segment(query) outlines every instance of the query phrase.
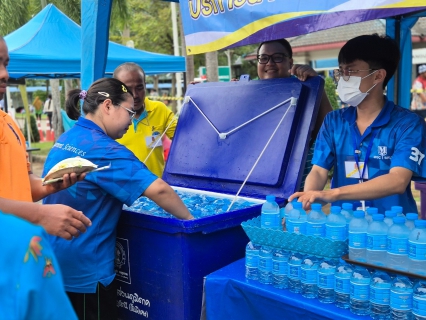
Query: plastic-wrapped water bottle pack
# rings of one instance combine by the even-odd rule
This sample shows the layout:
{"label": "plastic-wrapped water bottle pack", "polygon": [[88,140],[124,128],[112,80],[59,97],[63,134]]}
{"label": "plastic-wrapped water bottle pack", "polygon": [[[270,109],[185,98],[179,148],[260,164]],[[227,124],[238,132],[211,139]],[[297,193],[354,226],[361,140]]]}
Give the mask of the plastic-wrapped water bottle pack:
{"label": "plastic-wrapped water bottle pack", "polygon": [[[228,198],[217,196],[213,193],[196,193],[188,191],[175,189],[175,191],[182,200],[195,219],[225,213],[228,209],[232,201],[232,198]],[[173,216],[160,207],[153,201],[145,197],[141,197],[129,207],[124,205],[123,209],[144,214],[168,218],[174,218]],[[238,198],[233,204],[230,211],[234,211],[243,209],[257,205],[261,203],[260,201],[256,202],[256,200],[248,201],[247,198]]]}

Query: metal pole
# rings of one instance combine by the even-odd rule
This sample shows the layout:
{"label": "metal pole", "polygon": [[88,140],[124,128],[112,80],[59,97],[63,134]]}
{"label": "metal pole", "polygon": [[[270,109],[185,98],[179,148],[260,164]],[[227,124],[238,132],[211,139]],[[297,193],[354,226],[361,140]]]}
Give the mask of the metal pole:
{"label": "metal pole", "polygon": [[[178,34],[177,17],[176,4],[175,2],[171,2],[171,15],[172,21],[173,35],[174,56],[179,56],[179,47]],[[179,99],[182,95],[182,88],[181,73],[177,73],[175,74],[176,80],[176,95]],[[177,113],[179,114],[181,110],[182,105],[181,100],[177,100]]]}
{"label": "metal pole", "polygon": [[[397,70],[395,71],[394,78],[394,102],[399,105],[400,105],[400,98],[398,92],[399,85],[398,87],[399,79],[399,75],[400,65],[399,63]],[[401,39],[400,35],[401,25],[401,16],[397,16],[396,18],[395,16],[395,40],[398,45],[398,47],[401,47]]]}

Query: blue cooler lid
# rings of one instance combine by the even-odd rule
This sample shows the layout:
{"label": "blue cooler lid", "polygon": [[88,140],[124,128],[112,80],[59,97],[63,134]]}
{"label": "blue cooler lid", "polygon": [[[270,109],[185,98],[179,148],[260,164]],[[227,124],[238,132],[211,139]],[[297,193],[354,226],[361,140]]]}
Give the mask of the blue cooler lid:
{"label": "blue cooler lid", "polygon": [[[309,147],[310,136],[315,124],[325,80],[320,77],[315,77],[303,82],[295,78],[289,78],[251,81],[246,77],[237,82],[224,82],[196,84],[188,87],[165,169],[163,179],[171,185],[195,189],[212,191],[229,194],[237,193],[285,113],[287,113],[239,195],[261,198],[273,193],[277,198],[286,199],[299,188]],[[290,101],[283,103],[291,98],[297,98],[296,104],[291,106]],[[223,133],[232,132],[223,139]],[[276,106],[274,110],[266,112]]]}

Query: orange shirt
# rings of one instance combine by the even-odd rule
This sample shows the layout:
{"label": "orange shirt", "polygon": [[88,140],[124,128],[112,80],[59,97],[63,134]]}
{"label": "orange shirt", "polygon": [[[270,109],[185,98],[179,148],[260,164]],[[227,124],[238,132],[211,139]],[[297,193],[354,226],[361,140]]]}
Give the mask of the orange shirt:
{"label": "orange shirt", "polygon": [[29,176],[30,166],[26,149],[25,139],[19,128],[11,117],[0,109],[0,197],[8,199],[26,201],[32,202],[31,189]]}

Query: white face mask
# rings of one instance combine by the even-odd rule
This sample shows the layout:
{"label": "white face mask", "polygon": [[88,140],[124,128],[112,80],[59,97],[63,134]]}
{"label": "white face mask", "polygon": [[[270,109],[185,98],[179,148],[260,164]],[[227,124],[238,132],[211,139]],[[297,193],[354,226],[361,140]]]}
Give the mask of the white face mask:
{"label": "white face mask", "polygon": [[359,88],[361,83],[361,80],[373,74],[378,70],[373,71],[373,72],[362,78],[357,76],[351,76],[346,82],[342,76],[339,80],[337,88],[338,94],[342,102],[346,103],[352,106],[358,106],[365,98],[368,94],[370,90],[374,88],[377,83],[375,84],[365,93],[361,92]]}

